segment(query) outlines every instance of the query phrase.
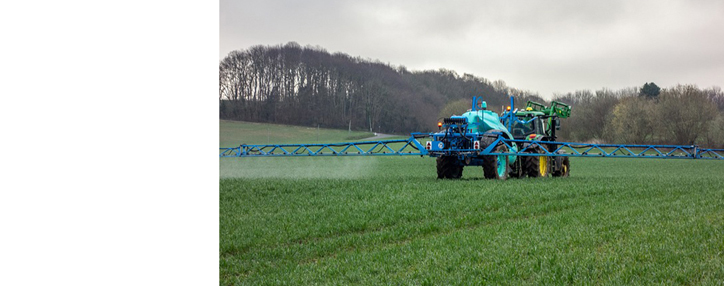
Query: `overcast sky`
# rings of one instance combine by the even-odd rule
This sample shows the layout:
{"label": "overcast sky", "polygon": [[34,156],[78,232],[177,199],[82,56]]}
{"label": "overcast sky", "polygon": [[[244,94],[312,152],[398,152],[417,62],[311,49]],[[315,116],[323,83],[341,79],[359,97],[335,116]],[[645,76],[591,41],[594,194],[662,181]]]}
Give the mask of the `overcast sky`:
{"label": "overcast sky", "polygon": [[613,89],[640,86],[647,82],[654,82],[662,88],[678,84],[695,84],[702,88],[724,85],[724,1],[511,1],[394,1],[376,0],[298,1],[248,0],[240,1],[220,0],[220,60],[233,50],[245,49],[255,45],[276,45],[294,41],[303,46],[321,46],[331,53],[338,52],[417,70],[447,68],[461,74],[467,73],[493,80],[503,79],[508,86],[537,92],[545,98],[551,98],[554,93],[563,93],[583,89],[595,90],[604,87]]}

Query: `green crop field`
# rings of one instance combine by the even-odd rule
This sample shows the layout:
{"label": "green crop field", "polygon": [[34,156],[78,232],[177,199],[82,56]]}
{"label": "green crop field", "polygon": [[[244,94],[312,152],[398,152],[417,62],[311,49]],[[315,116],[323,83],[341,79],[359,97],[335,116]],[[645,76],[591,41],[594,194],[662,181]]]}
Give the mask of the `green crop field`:
{"label": "green crop field", "polygon": [[[219,277],[222,285],[397,284],[454,285],[482,284],[529,285],[552,284],[599,284],[620,285],[645,284],[722,285],[724,278],[724,161],[698,160],[571,158],[571,176],[567,178],[510,179],[506,181],[484,180],[481,167],[466,167],[462,180],[436,180],[435,159],[415,157],[315,157],[311,158],[220,158]],[[221,146],[237,146],[243,141],[262,143],[267,139],[281,143],[308,143],[295,140],[294,132],[305,132],[303,127],[270,126],[221,121]],[[347,131],[321,131],[319,136],[329,142],[346,141]],[[251,139],[233,130],[259,129]],[[284,137],[266,133],[266,128],[288,132]],[[316,136],[300,134],[299,138],[316,140]]]}
{"label": "green crop field", "polygon": [[220,120],[220,147],[234,147],[243,144],[298,143],[317,143],[354,141],[373,136],[373,133],[367,132],[349,132],[345,130],[338,130],[319,128],[256,123]]}

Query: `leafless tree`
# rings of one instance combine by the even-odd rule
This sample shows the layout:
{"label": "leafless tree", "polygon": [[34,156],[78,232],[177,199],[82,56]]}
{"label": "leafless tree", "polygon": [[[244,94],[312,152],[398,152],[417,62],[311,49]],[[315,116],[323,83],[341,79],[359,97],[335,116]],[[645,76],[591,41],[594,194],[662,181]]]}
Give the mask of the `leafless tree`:
{"label": "leafless tree", "polygon": [[659,96],[659,102],[657,108],[657,118],[658,126],[661,130],[661,140],[678,144],[695,144],[697,140],[706,132],[709,127],[709,122],[715,119],[717,112],[716,108],[707,97],[703,91],[692,85],[677,85],[675,87],[664,89]]}

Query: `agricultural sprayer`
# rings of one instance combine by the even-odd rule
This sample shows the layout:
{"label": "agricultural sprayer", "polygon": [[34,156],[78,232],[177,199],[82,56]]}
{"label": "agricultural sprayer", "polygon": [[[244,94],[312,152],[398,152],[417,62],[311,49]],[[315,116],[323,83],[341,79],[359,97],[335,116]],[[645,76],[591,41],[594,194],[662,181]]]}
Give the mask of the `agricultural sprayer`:
{"label": "agricultural sprayer", "polygon": [[516,109],[511,95],[511,104],[500,115],[487,109],[487,103],[480,97],[474,97],[471,109],[461,115],[454,115],[438,123],[438,133],[414,133],[407,139],[317,144],[290,144],[242,145],[230,148],[221,148],[220,157],[344,156],[428,156],[436,158],[438,178],[456,179],[461,177],[465,166],[482,166],[485,178],[502,180],[512,177],[568,177],[571,169],[569,157],[646,158],[679,159],[713,159],[724,160],[724,149],[710,149],[700,148],[696,145],[648,145],[557,142],[556,131],[560,129],[560,120],[570,116],[571,107],[555,100],[549,107],[529,100],[524,108]]}

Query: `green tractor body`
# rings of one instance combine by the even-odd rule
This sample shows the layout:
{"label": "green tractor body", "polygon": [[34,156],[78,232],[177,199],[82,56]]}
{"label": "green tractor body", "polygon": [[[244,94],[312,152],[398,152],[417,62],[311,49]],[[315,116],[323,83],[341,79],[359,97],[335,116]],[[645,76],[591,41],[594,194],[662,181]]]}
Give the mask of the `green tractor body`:
{"label": "green tractor body", "polygon": [[[533,101],[528,101],[524,110],[509,110],[502,115],[501,121],[510,131],[513,137],[518,140],[537,141],[556,141],[556,130],[560,130],[560,118],[569,118],[571,110],[570,106],[561,102],[553,101],[551,105],[547,106]],[[553,157],[539,156],[524,156],[512,166],[511,176],[514,177],[544,177],[551,175],[555,177],[562,176],[568,176],[570,171],[570,163],[568,157],[558,156]],[[532,154],[546,152],[541,148],[546,148],[549,153],[556,150],[556,144],[543,144],[534,148],[529,148],[530,143],[520,142],[515,142],[519,150],[525,150]],[[511,108],[514,102],[511,98]]]}

